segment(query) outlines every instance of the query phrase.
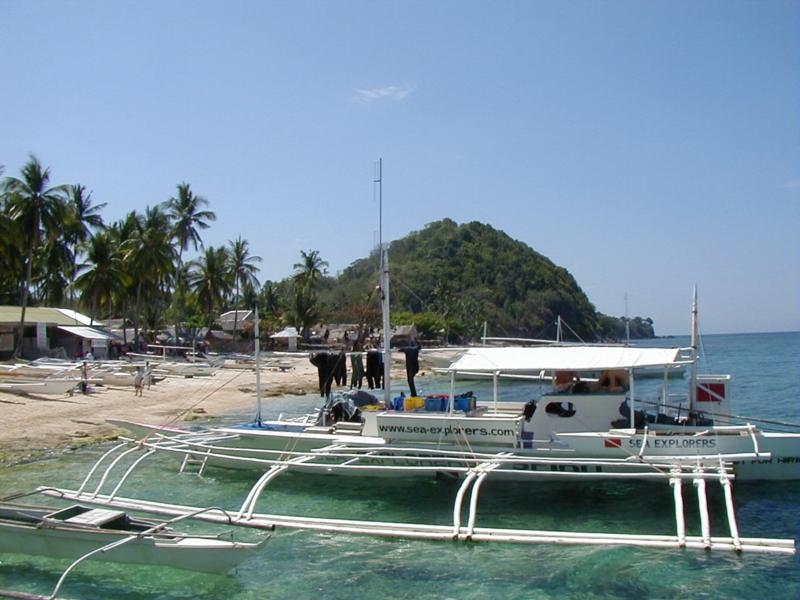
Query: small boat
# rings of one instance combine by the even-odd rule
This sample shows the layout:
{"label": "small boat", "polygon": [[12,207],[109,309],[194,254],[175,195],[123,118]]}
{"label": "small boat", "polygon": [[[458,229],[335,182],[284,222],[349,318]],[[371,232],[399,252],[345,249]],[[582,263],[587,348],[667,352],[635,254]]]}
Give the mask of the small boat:
{"label": "small boat", "polygon": [[253,543],[230,542],[217,536],[190,535],[179,533],[168,527],[169,521],[163,523],[153,520],[134,518],[119,510],[93,508],[77,504],[59,510],[3,502],[0,506],[0,553],[18,553],[76,560],[86,558],[94,560],[163,566],[212,573],[225,573],[253,555],[269,538]]}
{"label": "small boat", "polygon": [[75,389],[80,382],[80,379],[51,379],[29,380],[15,380],[4,380],[0,381],[0,392],[7,392],[27,394],[56,395],[63,395],[68,393]]}

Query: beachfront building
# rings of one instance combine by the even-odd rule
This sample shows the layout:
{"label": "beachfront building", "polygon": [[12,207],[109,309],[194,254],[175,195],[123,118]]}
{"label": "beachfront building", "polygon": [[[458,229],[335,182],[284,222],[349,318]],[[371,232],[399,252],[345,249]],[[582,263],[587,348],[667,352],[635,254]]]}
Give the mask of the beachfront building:
{"label": "beachfront building", "polygon": [[287,327],[282,330],[270,336],[270,338],[274,340],[281,345],[286,344],[285,348],[291,352],[297,351],[297,345],[298,341],[301,337],[296,328],[294,327]]}
{"label": "beachfront building", "polygon": [[[51,356],[71,358],[91,352],[97,358],[106,357],[111,340],[116,342],[118,337],[105,329],[102,323],[70,309],[43,307],[26,307],[23,333],[22,356],[29,358]],[[11,358],[16,345],[21,312],[21,306],[0,306],[0,360]]]}
{"label": "beachfront building", "polygon": [[224,313],[219,316],[218,320],[221,330],[229,333],[233,332],[235,324],[237,331],[251,330],[255,319],[254,311],[250,310],[232,310]]}

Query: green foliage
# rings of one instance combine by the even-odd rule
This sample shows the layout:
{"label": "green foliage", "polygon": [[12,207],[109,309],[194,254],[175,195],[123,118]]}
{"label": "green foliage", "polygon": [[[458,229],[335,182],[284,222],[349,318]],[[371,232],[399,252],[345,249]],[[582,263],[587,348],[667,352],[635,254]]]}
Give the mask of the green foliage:
{"label": "green foliage", "polygon": [[[0,188],[0,304],[71,303],[96,317],[126,317],[136,330],[188,323],[212,324],[223,310],[249,308],[258,301],[266,330],[292,324],[305,333],[318,320],[354,323],[366,328],[381,326],[377,273],[379,261],[378,251],[353,263],[337,277],[327,275],[328,264],[317,250],[302,251],[292,274],[280,282],[267,282],[259,289],[256,276],[259,257],[250,255],[248,242],[239,237],[226,247],[204,248],[200,235],[216,218],[203,197],[195,194],[187,183],[179,184],[176,196],[141,213],[132,212],[107,228],[100,214],[106,203],[96,203],[83,185],[50,185],[50,171],[32,155],[17,178],[5,177]],[[477,222],[461,224],[445,218],[390,244],[393,324],[414,324],[422,337],[479,338],[486,320],[491,335],[554,338],[556,317],[560,315],[584,340],[625,338],[625,320],[598,313],[568,271],[503,232]],[[635,316],[630,322],[631,338],[654,336],[652,320]],[[201,248],[200,257],[184,262],[184,252]]]}
{"label": "green foliage", "polygon": [[[583,339],[592,340],[609,337],[608,321],[592,305],[571,274],[525,244],[490,226],[476,222],[459,225],[449,219],[429,224],[424,228],[390,244],[392,278],[392,310],[405,315],[434,315],[438,322],[426,317],[425,330],[430,334],[444,330],[449,340],[458,337],[478,338],[482,333],[483,321],[488,322],[490,335],[555,338],[555,320],[560,315]],[[333,308],[363,303],[375,286],[378,261],[377,252],[348,266],[331,286],[323,290],[322,299]],[[647,327],[636,328],[636,334],[647,335]],[[409,316],[405,322],[415,322]]]}

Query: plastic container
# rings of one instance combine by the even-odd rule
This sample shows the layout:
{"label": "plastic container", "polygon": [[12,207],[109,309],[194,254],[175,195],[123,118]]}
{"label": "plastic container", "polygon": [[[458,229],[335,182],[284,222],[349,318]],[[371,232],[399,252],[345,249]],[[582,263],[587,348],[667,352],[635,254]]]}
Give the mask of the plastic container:
{"label": "plastic container", "polygon": [[425,408],[425,399],[420,397],[413,396],[407,397],[404,400],[403,410],[407,412]]}
{"label": "plastic container", "polygon": [[473,411],[476,406],[476,400],[474,396],[469,396],[465,397],[455,397],[455,409],[460,411],[469,412]]}
{"label": "plastic container", "polygon": [[446,400],[437,396],[435,397],[425,397],[425,410],[428,412],[443,412]]}

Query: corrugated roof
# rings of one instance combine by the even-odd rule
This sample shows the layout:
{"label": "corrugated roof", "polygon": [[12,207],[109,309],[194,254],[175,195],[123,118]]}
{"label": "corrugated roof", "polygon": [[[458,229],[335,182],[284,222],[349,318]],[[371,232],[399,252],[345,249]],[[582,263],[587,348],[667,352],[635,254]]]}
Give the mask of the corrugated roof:
{"label": "corrugated roof", "polygon": [[115,340],[120,338],[112,333],[99,330],[91,327],[73,326],[59,326],[58,328],[83,338],[90,339],[98,339]]}
{"label": "corrugated roof", "polygon": [[[43,323],[51,325],[61,325],[70,326],[89,325],[91,322],[91,318],[71,310],[46,307],[26,307],[25,322],[28,325],[33,325],[37,323]],[[11,324],[18,325],[21,315],[21,307],[17,306],[0,306],[0,323],[7,325]],[[96,320],[94,324],[99,324]]]}
{"label": "corrugated roof", "polygon": [[274,339],[291,338],[299,338],[301,337],[298,333],[295,327],[286,327],[286,328],[277,333],[269,336]]}

